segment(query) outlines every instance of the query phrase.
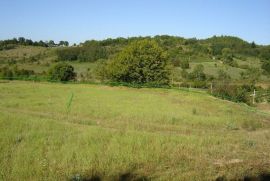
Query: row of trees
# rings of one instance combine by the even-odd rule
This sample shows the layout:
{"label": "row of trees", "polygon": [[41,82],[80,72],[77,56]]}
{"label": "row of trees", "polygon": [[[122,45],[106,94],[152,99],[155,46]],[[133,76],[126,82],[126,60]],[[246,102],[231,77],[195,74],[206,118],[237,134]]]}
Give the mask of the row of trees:
{"label": "row of trees", "polygon": [[27,39],[23,37],[18,37],[20,38],[15,38],[7,40],[0,41],[0,50],[6,50],[15,48],[16,45],[33,46],[49,47],[60,46],[69,46],[69,42],[67,41],[60,41],[58,44],[53,41],[54,40],[46,41],[45,42],[41,40],[39,41],[34,41],[30,39]]}
{"label": "row of trees", "polygon": [[57,56],[59,61],[74,61],[79,60],[83,62],[93,62],[100,59],[107,59],[108,57],[109,51],[106,50],[108,49],[99,43],[100,42],[94,41],[91,41],[84,43],[84,45],[80,47],[71,47],[58,49],[56,52]]}

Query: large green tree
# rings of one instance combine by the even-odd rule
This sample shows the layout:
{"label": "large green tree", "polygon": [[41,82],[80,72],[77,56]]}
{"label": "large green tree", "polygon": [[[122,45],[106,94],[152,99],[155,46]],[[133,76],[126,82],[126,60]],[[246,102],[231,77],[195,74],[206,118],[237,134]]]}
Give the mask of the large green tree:
{"label": "large green tree", "polygon": [[153,84],[164,85],[169,84],[171,69],[170,71],[170,66],[168,61],[166,52],[158,45],[158,43],[152,40],[138,40],[140,41],[135,41],[130,44],[119,53],[115,57],[115,58],[108,62],[107,67],[108,74],[107,75],[109,79],[113,81],[133,83],[140,83],[138,84],[147,83]]}

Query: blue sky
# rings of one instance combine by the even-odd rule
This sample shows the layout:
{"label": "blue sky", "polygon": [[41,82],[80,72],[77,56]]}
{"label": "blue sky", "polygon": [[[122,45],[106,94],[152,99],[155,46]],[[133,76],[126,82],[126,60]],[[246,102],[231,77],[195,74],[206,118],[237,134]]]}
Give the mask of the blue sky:
{"label": "blue sky", "polygon": [[0,34],[0,39],[6,39],[21,36],[35,40],[48,40],[52,39],[56,41],[65,40],[76,43],[91,39],[100,39],[120,37],[155,35],[168,34],[190,38],[194,37],[199,38],[206,38],[215,35],[229,35],[238,36],[250,42],[254,41],[259,44],[270,44],[270,0],[0,0],[0,15],[1,19]]}

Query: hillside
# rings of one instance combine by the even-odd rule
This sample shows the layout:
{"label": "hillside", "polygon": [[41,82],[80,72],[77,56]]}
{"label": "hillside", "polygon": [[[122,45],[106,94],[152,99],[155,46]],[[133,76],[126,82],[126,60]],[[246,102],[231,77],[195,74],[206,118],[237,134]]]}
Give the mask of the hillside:
{"label": "hillside", "polygon": [[269,154],[270,146],[270,117],[269,113],[260,112],[243,104],[238,104],[217,99],[203,92],[195,91],[145,88],[141,89],[80,84],[36,83],[19,81],[0,81],[0,131],[0,176],[4,180],[74,180],[194,180],[257,179],[259,174],[263,178],[268,178],[265,174],[270,172]]}
{"label": "hillside", "polygon": [[0,67],[17,65],[20,68],[34,70],[37,74],[45,73],[56,61],[66,61],[75,66],[75,70],[78,74],[78,79],[90,79],[90,81],[94,81],[91,69],[95,66],[96,62],[101,59],[106,61],[111,59],[126,46],[132,42],[143,39],[151,39],[157,41],[160,45],[167,53],[170,61],[175,67],[175,72],[173,79],[178,82],[182,82],[186,80],[181,76],[183,68],[182,63],[189,62],[189,67],[185,68],[188,72],[193,72],[192,71],[196,65],[201,64],[204,66],[204,71],[210,79],[218,79],[218,72],[221,70],[225,71],[232,79],[238,82],[242,80],[245,73],[249,74],[249,69],[254,69],[260,73],[259,82],[267,83],[270,79],[263,69],[261,69],[263,62],[270,62],[270,47],[268,46],[257,45],[253,42],[249,43],[237,37],[225,36],[214,37],[202,40],[194,39],[187,39],[180,37],[176,37],[164,35],[163,36],[147,37],[138,37],[126,38],[108,39],[99,41],[91,40],[74,47],[51,47],[47,45],[48,47],[26,45],[18,45],[9,50],[4,50],[0,51]]}

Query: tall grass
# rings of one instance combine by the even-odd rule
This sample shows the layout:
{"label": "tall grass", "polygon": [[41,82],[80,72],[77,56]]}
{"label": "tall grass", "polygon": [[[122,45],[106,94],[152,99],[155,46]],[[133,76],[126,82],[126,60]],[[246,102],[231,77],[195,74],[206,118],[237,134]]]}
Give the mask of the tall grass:
{"label": "tall grass", "polygon": [[[191,92],[169,89],[111,87],[98,85],[76,84],[37,83],[17,81],[6,83],[0,83],[0,180],[62,180],[99,178],[103,180],[119,180],[125,177],[132,179],[159,180],[214,180],[219,177],[230,179],[240,179],[247,175],[255,175],[259,172],[269,172],[270,142],[269,116],[257,113],[244,108],[238,104],[216,99],[203,92]],[[68,102],[72,107],[68,115],[66,113]],[[75,96],[71,98],[72,92]]]}

